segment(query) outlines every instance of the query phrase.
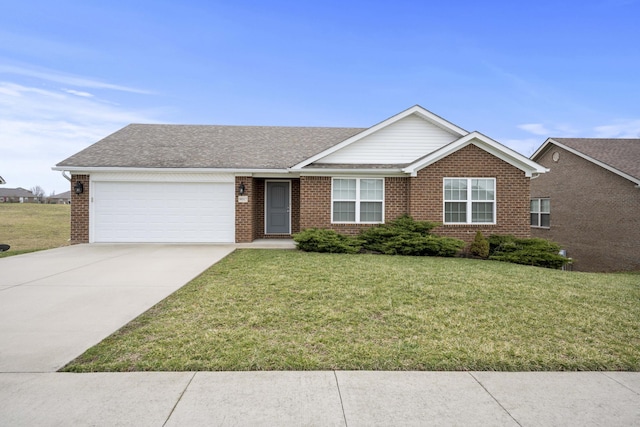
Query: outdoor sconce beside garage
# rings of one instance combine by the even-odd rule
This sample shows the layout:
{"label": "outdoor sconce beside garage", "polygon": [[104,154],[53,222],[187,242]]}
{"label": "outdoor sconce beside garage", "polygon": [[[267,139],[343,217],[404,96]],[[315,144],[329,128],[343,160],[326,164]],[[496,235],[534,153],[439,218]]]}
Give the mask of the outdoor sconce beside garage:
{"label": "outdoor sconce beside garage", "polygon": [[245,195],[245,189],[246,191],[244,183],[240,183],[240,184],[238,187],[238,194],[239,194],[238,198],[238,202],[241,203],[248,203],[248,197],[249,196]]}
{"label": "outdoor sconce beside garage", "polygon": [[78,195],[83,193],[83,185],[82,183],[78,181],[74,186],[74,193]]}

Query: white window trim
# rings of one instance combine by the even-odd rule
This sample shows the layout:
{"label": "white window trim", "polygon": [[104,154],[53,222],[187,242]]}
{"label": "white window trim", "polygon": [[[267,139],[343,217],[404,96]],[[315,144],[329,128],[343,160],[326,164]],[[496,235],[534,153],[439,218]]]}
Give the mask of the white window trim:
{"label": "white window trim", "polygon": [[[442,183],[442,212],[443,224],[448,225],[497,225],[497,189],[496,178],[492,177],[444,177]],[[467,204],[466,215],[466,222],[446,222],[446,202],[455,202],[457,201],[445,200],[445,183],[447,179],[467,180],[467,200],[457,202],[464,202]],[[471,181],[475,179],[482,180],[492,180],[494,184],[494,200],[490,201],[486,200],[472,200],[472,196],[471,194],[472,188]],[[472,222],[472,206],[473,202],[493,202],[493,222]]]}
{"label": "white window trim", "polygon": [[[536,200],[538,201],[538,211],[536,212],[532,212],[530,208],[530,214],[537,214],[538,218],[538,225],[536,225],[530,224],[531,228],[550,229],[550,224],[549,226],[545,226],[539,225],[542,223],[541,219],[541,215],[544,214],[548,214],[549,216],[549,223],[551,214],[550,209],[550,198],[548,197],[539,197],[537,198],[532,198],[531,197],[530,202]],[[542,212],[542,200],[549,200],[549,211],[547,212]]]}
{"label": "white window trim", "polygon": [[[340,176],[334,176],[331,181],[331,224],[383,224],[385,219],[385,178],[364,176],[366,177]],[[363,179],[374,179],[382,181],[382,201],[374,200],[360,200],[360,181]],[[334,181],[338,179],[356,179],[356,200],[338,199],[334,199],[333,194]],[[381,221],[359,221],[360,215],[360,203],[369,201],[374,202],[381,202],[382,206],[382,217]],[[339,201],[350,202],[355,202],[355,221],[334,221],[334,202],[341,202]]]}

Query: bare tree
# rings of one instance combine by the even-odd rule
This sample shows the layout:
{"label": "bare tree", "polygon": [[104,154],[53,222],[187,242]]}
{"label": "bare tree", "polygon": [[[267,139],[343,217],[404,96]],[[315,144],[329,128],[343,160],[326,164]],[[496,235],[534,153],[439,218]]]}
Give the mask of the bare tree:
{"label": "bare tree", "polygon": [[39,203],[42,203],[46,194],[44,189],[43,188],[39,186],[36,186],[31,188],[31,191],[37,199]]}

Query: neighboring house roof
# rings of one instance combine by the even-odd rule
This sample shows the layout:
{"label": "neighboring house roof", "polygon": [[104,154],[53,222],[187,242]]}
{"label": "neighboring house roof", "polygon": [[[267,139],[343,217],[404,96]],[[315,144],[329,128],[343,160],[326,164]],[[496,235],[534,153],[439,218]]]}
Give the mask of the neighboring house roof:
{"label": "neighboring house roof", "polygon": [[35,195],[30,191],[23,188],[17,187],[19,188],[4,188],[0,189],[0,197],[35,197]]}
{"label": "neighboring house roof", "polygon": [[364,130],[359,128],[280,127],[254,126],[175,125],[131,124],[76,154],[57,164],[58,167],[122,167],[145,168],[172,168],[285,169]]}
{"label": "neighboring house roof", "polygon": [[546,151],[551,144],[558,146],[625,178],[640,185],[640,139],[593,138],[548,138],[543,144],[530,158],[535,161],[542,153]]}
{"label": "neighboring house roof", "polygon": [[67,191],[65,192],[53,195],[48,198],[52,199],[70,199],[71,197],[71,191]]}
{"label": "neighboring house roof", "polygon": [[523,171],[528,176],[546,172],[546,168],[478,132],[471,133],[416,105],[369,128],[281,127],[252,126],[164,125],[131,124],[56,165],[53,170],[81,171],[135,169],[212,169],[239,172],[270,171],[328,174],[337,173],[408,174],[415,175],[421,169],[446,156],[470,144],[476,145]]}

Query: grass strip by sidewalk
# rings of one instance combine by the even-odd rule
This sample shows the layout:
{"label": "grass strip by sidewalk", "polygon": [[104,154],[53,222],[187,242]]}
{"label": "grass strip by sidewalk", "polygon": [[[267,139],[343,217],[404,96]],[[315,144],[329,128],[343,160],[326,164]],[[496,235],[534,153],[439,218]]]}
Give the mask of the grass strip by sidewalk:
{"label": "grass strip by sidewalk", "polygon": [[462,259],[323,254],[272,250],[238,250],[122,329],[95,346],[63,369],[72,372],[114,371],[255,370],[485,370],[528,371],[567,370],[640,370],[640,275],[573,273],[497,262]]}

